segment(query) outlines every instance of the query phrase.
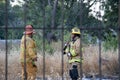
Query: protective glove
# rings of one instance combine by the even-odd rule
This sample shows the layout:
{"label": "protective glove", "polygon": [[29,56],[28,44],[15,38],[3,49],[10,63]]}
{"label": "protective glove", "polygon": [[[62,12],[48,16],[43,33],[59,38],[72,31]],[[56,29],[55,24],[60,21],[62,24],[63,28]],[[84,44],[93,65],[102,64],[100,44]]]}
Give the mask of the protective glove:
{"label": "protective glove", "polygon": [[64,54],[66,54],[65,50],[63,53]]}
{"label": "protective glove", "polygon": [[66,49],[69,44],[69,42],[68,42],[64,44],[63,50],[67,50]]}
{"label": "protective glove", "polygon": [[63,50],[66,50],[67,46],[67,44],[65,44],[63,48]]}

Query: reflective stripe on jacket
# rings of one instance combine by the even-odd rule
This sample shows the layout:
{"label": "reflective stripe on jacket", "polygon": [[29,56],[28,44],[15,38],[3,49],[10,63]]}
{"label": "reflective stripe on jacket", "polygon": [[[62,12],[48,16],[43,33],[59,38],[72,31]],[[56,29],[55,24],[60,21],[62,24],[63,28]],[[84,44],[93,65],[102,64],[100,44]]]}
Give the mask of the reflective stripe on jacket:
{"label": "reflective stripe on jacket", "polygon": [[70,58],[69,63],[78,62],[80,63],[81,62],[82,64],[83,60],[83,59],[78,58],[80,59],[73,59],[75,58],[71,59]]}

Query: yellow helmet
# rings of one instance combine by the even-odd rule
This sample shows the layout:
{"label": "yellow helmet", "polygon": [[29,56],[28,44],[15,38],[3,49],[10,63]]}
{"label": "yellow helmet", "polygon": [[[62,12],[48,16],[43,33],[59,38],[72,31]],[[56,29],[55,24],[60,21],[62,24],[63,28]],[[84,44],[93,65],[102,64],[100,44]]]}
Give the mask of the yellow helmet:
{"label": "yellow helmet", "polygon": [[72,34],[81,34],[80,29],[76,27],[75,26],[72,30]]}

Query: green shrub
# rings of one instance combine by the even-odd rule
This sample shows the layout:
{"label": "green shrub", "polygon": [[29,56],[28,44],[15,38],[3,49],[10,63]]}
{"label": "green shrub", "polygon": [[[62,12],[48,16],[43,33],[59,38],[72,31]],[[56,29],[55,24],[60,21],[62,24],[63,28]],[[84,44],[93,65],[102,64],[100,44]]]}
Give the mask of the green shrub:
{"label": "green shrub", "polygon": [[113,37],[110,33],[109,37],[108,35],[106,39],[103,43],[103,46],[105,51],[110,50],[114,50],[115,51],[116,50],[118,46],[118,42],[117,37]]}
{"label": "green shrub", "polygon": [[43,46],[45,51],[46,52],[50,54],[52,54],[54,50],[50,44],[49,45],[46,39],[45,41],[45,45],[43,45],[43,38],[38,36],[39,35],[36,35],[33,37],[36,43],[37,49],[37,51],[43,51]]}
{"label": "green shrub", "polygon": [[64,33],[64,41],[66,42],[70,40],[71,33],[70,32],[65,30]]}

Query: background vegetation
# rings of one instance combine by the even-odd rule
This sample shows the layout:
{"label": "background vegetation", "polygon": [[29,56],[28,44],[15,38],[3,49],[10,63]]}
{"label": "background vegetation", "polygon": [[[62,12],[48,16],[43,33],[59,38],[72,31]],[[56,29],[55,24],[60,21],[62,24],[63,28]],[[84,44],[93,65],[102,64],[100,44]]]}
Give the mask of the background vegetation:
{"label": "background vegetation", "polygon": [[[101,15],[100,11],[95,12],[96,16],[95,16],[90,12],[92,11],[91,7],[99,1],[95,0],[88,0],[80,2],[80,0],[64,0],[63,5],[64,3],[64,9],[62,9],[62,1],[56,0],[46,0],[42,1],[36,0],[25,0],[27,1],[22,3],[20,0],[18,0],[18,1],[20,5],[11,6],[13,5],[11,3],[15,1],[13,0],[9,0],[7,8],[8,8],[8,27],[12,29],[9,29],[7,35],[8,35],[8,39],[20,39],[24,30],[25,25],[23,24],[30,24],[34,25],[34,28],[41,28],[45,27],[46,28],[44,36],[47,36],[47,34],[52,33],[59,39],[61,40],[61,31],[55,30],[58,28],[62,28],[62,15],[64,16],[63,23],[64,28],[66,28],[64,39],[67,40],[68,32],[69,34],[70,29],[76,26],[80,28],[82,27],[85,28],[100,28],[98,27],[107,28],[104,30],[100,30],[100,32],[96,30],[83,30],[82,32],[84,36],[83,38],[85,38],[82,40],[86,42],[84,43],[91,43],[96,44],[98,39],[98,37],[99,33],[101,35],[101,39],[104,45],[105,49],[112,49],[116,50],[117,46],[117,34],[118,30],[114,28],[118,28],[118,0],[101,0],[99,7],[100,7],[99,10],[103,10],[104,11],[104,15]],[[5,39],[5,2],[6,1],[2,0],[0,2],[0,39]],[[39,31],[38,29],[39,36],[43,37],[43,31]],[[40,41],[39,45],[41,43]],[[112,45],[112,46],[109,45],[113,44]],[[54,30],[52,29],[55,28]],[[19,32],[18,30],[19,28]]]}

